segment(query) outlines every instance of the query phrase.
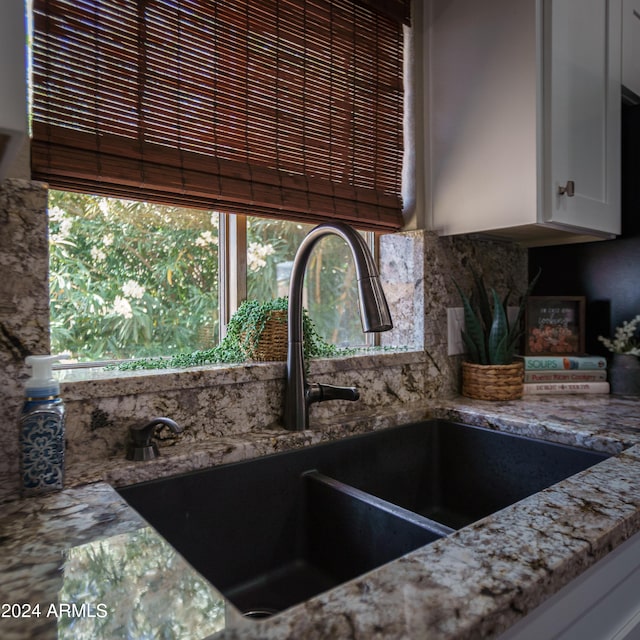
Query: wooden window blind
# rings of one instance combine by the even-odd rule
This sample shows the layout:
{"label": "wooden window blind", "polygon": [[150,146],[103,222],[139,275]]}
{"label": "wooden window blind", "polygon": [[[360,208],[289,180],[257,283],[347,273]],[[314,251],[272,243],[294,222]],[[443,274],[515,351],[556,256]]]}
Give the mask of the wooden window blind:
{"label": "wooden window blind", "polygon": [[402,93],[403,24],[409,21],[407,0],[34,0],[32,158],[32,178],[48,182],[54,188],[162,203],[314,222],[337,218],[364,229],[391,230],[401,227]]}

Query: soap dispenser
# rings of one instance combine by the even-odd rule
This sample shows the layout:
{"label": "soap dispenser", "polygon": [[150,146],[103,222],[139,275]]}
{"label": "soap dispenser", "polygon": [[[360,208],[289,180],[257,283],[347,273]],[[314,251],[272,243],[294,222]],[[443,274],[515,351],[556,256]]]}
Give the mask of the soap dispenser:
{"label": "soap dispenser", "polygon": [[45,356],[28,356],[25,361],[32,369],[32,377],[25,383],[25,399],[20,418],[20,441],[22,496],[33,495],[62,489],[64,484],[65,412],[63,401],[60,397],[60,387],[58,381],[53,378],[51,368],[52,364],[68,356],[43,355]]}

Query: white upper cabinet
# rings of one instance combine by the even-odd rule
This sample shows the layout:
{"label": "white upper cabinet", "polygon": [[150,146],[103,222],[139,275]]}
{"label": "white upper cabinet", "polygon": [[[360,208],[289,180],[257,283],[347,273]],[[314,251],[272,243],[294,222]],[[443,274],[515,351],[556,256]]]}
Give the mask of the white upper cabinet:
{"label": "white upper cabinet", "polygon": [[[621,24],[620,2],[607,2],[603,0],[554,0],[544,5],[552,7],[550,15],[545,15],[544,34],[544,51],[549,52],[549,64],[545,63],[543,74],[546,111],[543,129],[544,145],[549,151],[543,180],[544,186],[543,218],[546,222],[566,224],[605,233],[620,234],[620,228],[621,65],[620,52]],[[568,185],[573,186],[574,196],[560,193]]]}
{"label": "white upper cabinet", "polygon": [[25,11],[24,0],[2,0],[2,18],[0,22],[0,179],[4,178],[16,154],[27,135],[27,121],[26,56]]}
{"label": "white upper cabinet", "polygon": [[589,240],[620,234],[621,0],[493,0],[487,3],[470,0],[432,0],[427,25],[430,110],[429,134],[430,146],[432,228],[441,234],[482,233],[517,240],[530,246]]}
{"label": "white upper cabinet", "polygon": [[623,0],[623,29],[622,42],[623,46],[622,79],[622,85],[634,94],[633,101],[636,103],[640,102],[640,0]]}

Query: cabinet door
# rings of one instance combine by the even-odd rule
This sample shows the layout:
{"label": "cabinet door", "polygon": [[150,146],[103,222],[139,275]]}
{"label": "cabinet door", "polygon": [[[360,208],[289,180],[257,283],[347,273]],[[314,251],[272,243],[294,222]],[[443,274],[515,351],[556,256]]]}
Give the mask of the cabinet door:
{"label": "cabinet door", "polygon": [[622,33],[623,54],[622,71],[622,84],[631,91],[640,99],[640,0],[623,0]]}
{"label": "cabinet door", "polygon": [[430,105],[429,124],[433,229],[444,235],[492,231],[535,224],[538,220],[538,197],[540,192],[537,172],[538,112],[536,75],[538,62],[537,3],[533,0],[493,0],[489,2],[474,0],[433,0],[425,3],[430,8],[428,40],[425,62],[429,65],[429,89]]}
{"label": "cabinet door", "polygon": [[543,109],[545,115],[544,138],[544,221],[615,234],[620,234],[620,122],[621,98],[621,0],[544,0],[544,62]]}
{"label": "cabinet door", "polygon": [[497,639],[502,640],[584,640],[588,639],[609,640],[637,640],[640,636],[640,533],[635,535],[531,612]]}

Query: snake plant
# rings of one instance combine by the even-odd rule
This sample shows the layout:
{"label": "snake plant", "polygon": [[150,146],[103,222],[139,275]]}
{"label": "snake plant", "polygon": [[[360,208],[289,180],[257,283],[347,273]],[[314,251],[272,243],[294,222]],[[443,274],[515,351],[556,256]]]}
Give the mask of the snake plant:
{"label": "snake plant", "polygon": [[494,288],[487,289],[481,277],[472,269],[474,284],[472,296],[467,296],[456,282],[454,282],[463,303],[465,328],[461,333],[467,352],[467,359],[470,363],[489,365],[511,364],[519,339],[522,335],[521,326],[527,299],[539,277],[540,272],[533,278],[521,300],[514,322],[509,321],[507,310],[510,292],[501,300]]}

